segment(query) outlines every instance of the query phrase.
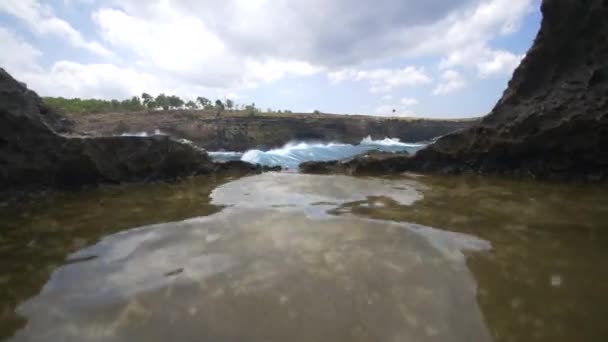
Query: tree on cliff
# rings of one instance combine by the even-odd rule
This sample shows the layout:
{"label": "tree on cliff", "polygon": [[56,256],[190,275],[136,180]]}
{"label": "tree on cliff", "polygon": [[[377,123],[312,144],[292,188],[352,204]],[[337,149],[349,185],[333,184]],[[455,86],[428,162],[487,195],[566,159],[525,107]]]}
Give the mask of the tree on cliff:
{"label": "tree on cliff", "polygon": [[[120,109],[126,111],[136,111],[141,110],[143,109],[140,98],[136,96],[135,96],[130,99],[123,100],[120,104]],[[87,101],[93,101],[97,102],[103,100],[84,100]]]}
{"label": "tree on cliff", "polygon": [[215,101],[216,115],[219,116],[220,116],[221,112],[225,109],[225,107],[221,100],[220,101],[219,99]]}
{"label": "tree on cliff", "polygon": [[147,108],[150,109],[155,109],[159,107],[158,103],[154,100],[151,101],[147,103]]}
{"label": "tree on cliff", "polygon": [[234,107],[234,101],[230,99],[227,99],[225,105],[228,110],[232,110]]}
{"label": "tree on cliff", "polygon": [[171,108],[177,109],[182,107],[184,105],[184,101],[180,98],[178,96],[172,95],[168,97],[169,103]]}
{"label": "tree on cliff", "polygon": [[158,107],[160,107],[164,110],[168,110],[170,107],[170,103],[168,97],[163,93],[162,93],[157,96],[155,101]]}
{"label": "tree on cliff", "polygon": [[185,104],[187,108],[193,110],[197,108],[198,107],[196,103],[193,101],[191,100],[189,101]]}
{"label": "tree on cliff", "polygon": [[198,102],[201,108],[206,109],[210,106],[211,102],[210,100],[204,97],[197,97],[196,101]]}
{"label": "tree on cliff", "polygon": [[149,108],[150,108],[149,104],[154,101],[154,97],[149,94],[144,92],[141,96],[144,107],[145,106]]}
{"label": "tree on cliff", "polygon": [[250,105],[245,106],[245,109],[247,113],[251,116],[254,116],[258,110],[256,109],[255,104],[256,103],[253,103]]}

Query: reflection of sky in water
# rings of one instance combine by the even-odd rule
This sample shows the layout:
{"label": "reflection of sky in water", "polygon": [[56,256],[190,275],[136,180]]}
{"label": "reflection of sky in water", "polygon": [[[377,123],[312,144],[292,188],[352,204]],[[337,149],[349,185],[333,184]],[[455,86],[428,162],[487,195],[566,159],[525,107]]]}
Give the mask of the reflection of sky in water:
{"label": "reflection of sky in water", "polygon": [[421,340],[484,341],[490,339],[476,301],[476,284],[464,261],[463,252],[488,250],[489,243],[469,235],[442,231],[424,226],[358,218],[354,216],[310,215],[310,208],[319,207],[325,210],[373,196],[385,196],[407,206],[421,198],[417,182],[334,176],[314,176],[290,174],[264,174],[242,179],[219,187],[212,194],[213,203],[233,206],[217,214],[183,221],[139,228],[113,235],[72,255],[75,262],[57,269],[41,293],[18,307],[19,312],[28,318],[28,325],[15,336],[15,340],[99,341],[166,340],[170,338],[179,340],[306,341],[316,340],[381,341]]}
{"label": "reflection of sky in water", "polygon": [[333,209],[342,204],[365,200],[369,197],[387,197],[404,205],[409,205],[422,198],[422,194],[418,191],[424,188],[423,184],[414,181],[371,178],[357,178],[339,175],[333,176],[324,176],[283,173],[266,173],[252,178],[244,178],[218,187],[212,193],[212,204],[221,205],[254,208],[297,207],[313,216],[325,216],[328,209]]}

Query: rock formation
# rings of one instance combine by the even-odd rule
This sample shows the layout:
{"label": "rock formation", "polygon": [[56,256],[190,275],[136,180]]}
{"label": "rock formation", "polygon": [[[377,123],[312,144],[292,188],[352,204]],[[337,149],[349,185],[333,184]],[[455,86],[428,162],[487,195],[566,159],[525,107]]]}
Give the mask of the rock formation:
{"label": "rock formation", "polygon": [[505,92],[491,113],[478,124],[468,129],[445,136],[429,147],[412,157],[363,157],[343,163],[310,163],[301,166],[303,171],[316,172],[329,172],[334,171],[357,173],[379,170],[386,172],[419,171],[435,171],[452,173],[471,171],[480,173],[507,174],[543,179],[575,179],[591,181],[607,180],[608,174],[608,0],[543,0],[541,8],[543,19],[541,28],[531,49],[515,72]]}
{"label": "rock formation", "polygon": [[218,119],[214,115],[209,118],[208,113],[178,110],[180,111],[156,111],[124,114],[114,113],[83,115],[73,115],[75,130],[97,135],[120,134],[130,132],[153,132],[157,129],[172,136],[192,140],[196,145],[211,151],[225,150],[232,151],[245,151],[251,149],[267,149],[281,147],[291,141],[335,141],[356,144],[369,135],[376,139],[383,139],[388,136],[410,142],[429,140],[457,130],[469,127],[478,122],[477,119],[462,120],[396,119],[346,115],[335,115],[291,114],[283,116],[232,116],[228,113]]}
{"label": "rock formation", "polygon": [[[78,137],[61,134],[69,132],[71,123],[44,105],[39,97],[25,86],[14,79],[4,70],[0,68],[0,187],[2,191],[38,189],[48,187],[77,187],[90,184],[169,179],[188,175],[212,173],[219,169],[226,169],[212,163],[206,153],[165,136],[143,137],[102,137],[98,138]],[[256,169],[254,165],[247,168]]]}

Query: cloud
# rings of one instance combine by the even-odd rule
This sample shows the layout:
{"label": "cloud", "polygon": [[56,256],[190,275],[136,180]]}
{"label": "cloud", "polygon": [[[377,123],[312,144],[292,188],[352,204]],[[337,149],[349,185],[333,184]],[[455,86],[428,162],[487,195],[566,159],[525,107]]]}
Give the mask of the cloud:
{"label": "cloud", "polygon": [[418,104],[419,102],[417,99],[413,98],[408,98],[406,97],[401,99],[401,104],[404,106],[410,106]]}
{"label": "cloud", "polygon": [[[333,73],[352,72],[367,62],[417,56],[443,56],[472,44],[484,44],[497,35],[513,32],[534,0],[455,0],[447,2],[443,0],[377,0],[372,6],[367,0],[303,0],[281,1],[260,0],[256,1],[234,0],[189,0],[161,1],[118,0],[107,2],[93,14],[103,41],[136,57],[140,65],[156,67],[202,86],[217,87],[250,87],[293,75],[309,75],[324,69]],[[377,79],[369,88],[374,93],[385,92],[397,86],[390,81],[382,82]],[[270,73],[267,78],[259,70]]]}
{"label": "cloud", "polygon": [[62,60],[52,63],[50,67],[46,68],[42,66],[39,59],[43,56],[42,52],[24,40],[17,34],[13,30],[0,26],[0,44],[3,48],[0,52],[0,65],[19,80],[25,82],[40,94],[46,96],[113,98],[122,99],[139,94],[145,91],[154,93],[167,92],[186,95],[193,97],[198,94],[206,94],[209,90],[189,86],[185,87],[175,80],[165,78],[161,81],[156,75],[140,71],[130,67],[120,67],[112,64],[102,63],[84,64],[66,60]]}
{"label": "cloud", "polygon": [[445,55],[472,46],[484,46],[498,36],[510,34],[516,31],[520,26],[525,15],[532,11],[532,4],[539,2],[536,0],[482,0],[474,1],[473,5],[454,12],[449,16],[433,25],[417,28],[408,33],[419,38],[419,42],[413,49],[413,53],[417,55],[427,55],[432,54]]}
{"label": "cloud", "polygon": [[37,85],[36,90],[42,94],[52,96],[76,97],[113,98],[121,99],[140,94],[144,91],[156,93],[161,89],[161,82],[155,76],[137,71],[130,68],[123,68],[110,64],[84,64],[68,61],[57,61],[46,73],[26,73],[22,75],[25,81]]}
{"label": "cloud", "polygon": [[501,50],[494,50],[482,44],[475,44],[452,52],[442,59],[439,65],[439,69],[449,69],[457,66],[473,68],[477,71],[479,77],[486,78],[496,76],[506,76],[510,75],[523,59],[524,55],[517,55],[507,51]]}
{"label": "cloud", "polygon": [[[171,2],[171,10],[185,18],[192,16],[203,22],[208,29],[221,38],[227,47],[241,55],[257,58],[270,56],[277,59],[304,60],[312,64],[333,68],[356,65],[367,61],[423,54],[441,54],[475,42],[488,41],[497,35],[512,33],[520,24],[522,17],[530,10],[530,6],[535,0],[425,0],[377,0],[372,4],[367,0],[302,0],[280,1],[260,0],[256,1],[236,0],[215,1],[211,0],[176,0]],[[168,9],[160,0],[143,3],[137,0],[122,0],[116,4],[128,12],[145,18]]]}
{"label": "cloud", "polygon": [[507,51],[493,51],[492,56],[486,60],[479,62],[477,66],[479,75],[480,77],[485,78],[497,75],[511,75],[515,69],[521,62],[525,55],[516,55]]}
{"label": "cloud", "polygon": [[72,45],[79,48],[83,48],[95,54],[102,56],[108,56],[112,53],[97,42],[85,40],[81,33],[78,31],[67,22],[55,16],[50,6],[44,5],[35,0],[0,0],[0,11],[16,17],[25,22],[29,29],[36,34],[43,35],[53,35],[58,36],[64,39]]}
{"label": "cloud", "polygon": [[[5,61],[44,94],[58,94],[83,96],[124,97],[139,93],[140,88],[148,92],[174,93],[182,96],[201,95],[221,97],[229,93],[245,94],[252,88],[286,79],[323,74],[334,84],[353,82],[366,86],[372,94],[390,95],[396,89],[434,84],[433,94],[445,94],[467,87],[467,81],[460,73],[470,75],[472,71],[482,78],[508,75],[522,56],[492,46],[497,37],[515,32],[536,0],[377,0],[372,4],[367,0],[149,0],[67,0],[50,2],[29,0],[0,0],[0,11],[20,19],[34,35],[33,43],[51,35],[62,38],[64,43],[94,53],[85,57],[65,55],[61,44],[33,44],[17,38],[0,51],[0,61]],[[78,21],[68,22],[62,12],[68,3],[71,15],[78,14]],[[384,102],[397,104],[397,108],[405,107],[400,98],[384,97]],[[440,77],[431,77],[430,71],[440,59]],[[13,32],[6,29],[0,38],[6,40]]]}
{"label": "cloud", "polygon": [[319,72],[321,68],[300,60],[290,60],[267,57],[255,59],[247,56],[242,56],[233,51],[219,35],[208,27],[199,17],[179,12],[164,1],[156,5],[148,16],[144,18],[118,9],[104,8],[97,10],[94,14],[94,19],[98,26],[102,37],[108,43],[135,55],[141,66],[157,68],[200,86],[215,87],[254,87],[260,84],[274,81],[290,75],[307,76]]}
{"label": "cloud", "polygon": [[402,69],[379,69],[365,70],[345,69],[338,71],[328,73],[329,80],[334,84],[346,81],[365,81],[370,83],[370,92],[375,93],[392,91],[392,89],[404,86],[411,86],[431,83],[432,79],[425,73],[424,69],[412,66],[409,66]]}
{"label": "cloud", "polygon": [[43,53],[23,40],[12,30],[4,27],[0,27],[0,46],[2,46],[2,51],[0,54],[0,66],[5,68],[10,72],[17,73],[21,71],[28,70],[39,69],[38,63],[38,59]]}
{"label": "cloud", "polygon": [[441,76],[441,82],[435,88],[433,92],[434,95],[442,95],[454,92],[462,89],[466,87],[467,83],[463,76],[458,72],[454,70],[445,70]]}

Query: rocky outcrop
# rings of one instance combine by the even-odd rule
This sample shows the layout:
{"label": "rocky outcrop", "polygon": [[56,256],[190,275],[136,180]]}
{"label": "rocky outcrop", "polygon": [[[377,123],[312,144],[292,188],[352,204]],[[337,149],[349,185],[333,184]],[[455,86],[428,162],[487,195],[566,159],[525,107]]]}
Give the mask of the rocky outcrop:
{"label": "rocky outcrop", "polygon": [[493,111],[474,127],[445,136],[431,146],[408,158],[371,159],[363,157],[343,163],[335,162],[303,165],[303,171],[322,170],[326,172],[335,171],[351,173],[365,172],[373,165],[374,169],[396,172],[408,170],[421,171],[434,171],[454,173],[468,171],[481,173],[506,174],[543,179],[574,179],[592,181],[599,181],[608,179],[608,19],[608,0],[543,0],[541,9],[543,14],[542,26],[531,49],[515,72],[505,92]]}
{"label": "rocky outcrop", "polygon": [[403,141],[425,141],[461,129],[469,127],[479,121],[474,119],[464,120],[393,119],[364,116],[297,114],[266,116],[260,115],[252,116],[234,116],[229,112],[218,118],[203,111],[183,111],[157,111],[134,113],[114,113],[81,115],[73,116],[76,130],[90,133],[94,135],[102,135],[141,132],[151,133],[158,129],[167,134],[192,141],[198,146],[210,150],[244,151],[250,149],[267,149],[280,147],[291,141],[335,141],[356,144],[369,135],[376,139],[383,139],[387,137],[399,138]]}
{"label": "rocky outcrop", "polygon": [[[63,134],[71,129],[70,122],[44,105],[39,97],[23,84],[18,82],[0,68],[0,187],[2,191],[38,189],[49,187],[78,187],[91,184],[112,183],[168,179],[197,174],[206,174],[226,170],[226,166],[212,163],[206,153],[188,145],[177,142],[166,136],[142,137],[76,137]],[[248,172],[256,167],[241,165],[238,168]]]}

